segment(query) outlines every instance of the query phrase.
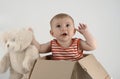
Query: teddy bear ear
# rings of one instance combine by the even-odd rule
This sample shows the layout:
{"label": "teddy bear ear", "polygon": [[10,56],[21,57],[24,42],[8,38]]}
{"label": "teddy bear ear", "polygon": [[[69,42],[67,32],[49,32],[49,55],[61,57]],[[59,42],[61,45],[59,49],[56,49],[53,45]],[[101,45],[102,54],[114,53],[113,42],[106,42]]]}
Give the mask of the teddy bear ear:
{"label": "teddy bear ear", "polygon": [[20,29],[18,33],[16,33],[16,37],[15,38],[20,45],[21,49],[20,47],[20,50],[24,50],[26,48],[31,44],[33,36],[33,33],[32,32],[28,30],[23,28],[24,29]]}
{"label": "teddy bear ear", "polygon": [[2,40],[2,33],[0,31],[0,43]]}
{"label": "teddy bear ear", "polygon": [[0,45],[3,44],[2,35],[1,31],[0,34]]}
{"label": "teddy bear ear", "polygon": [[3,44],[4,43],[10,38],[11,34],[12,33],[6,32],[4,32],[0,34],[0,40]]}
{"label": "teddy bear ear", "polygon": [[0,35],[0,40],[3,44],[4,43],[8,40],[12,38],[12,36],[14,36],[16,32],[17,34],[17,31],[9,30],[10,31],[1,32]]}

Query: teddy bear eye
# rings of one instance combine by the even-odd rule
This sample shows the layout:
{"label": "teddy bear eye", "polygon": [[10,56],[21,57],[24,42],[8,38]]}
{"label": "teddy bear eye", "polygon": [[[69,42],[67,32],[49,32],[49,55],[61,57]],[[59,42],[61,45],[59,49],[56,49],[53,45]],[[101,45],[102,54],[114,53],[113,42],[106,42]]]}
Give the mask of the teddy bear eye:
{"label": "teddy bear eye", "polygon": [[15,41],[14,37],[11,41],[15,42],[13,41]]}
{"label": "teddy bear eye", "polygon": [[7,40],[5,40],[5,43],[7,43]]}

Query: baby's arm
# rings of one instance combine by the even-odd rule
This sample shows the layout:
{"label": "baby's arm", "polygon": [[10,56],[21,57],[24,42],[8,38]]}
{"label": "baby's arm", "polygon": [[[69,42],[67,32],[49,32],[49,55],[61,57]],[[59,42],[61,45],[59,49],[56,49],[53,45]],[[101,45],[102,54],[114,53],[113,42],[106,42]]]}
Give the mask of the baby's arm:
{"label": "baby's arm", "polygon": [[96,49],[96,41],[88,30],[87,27],[87,25],[83,24],[79,24],[78,29],[75,29],[84,36],[86,40],[84,41],[85,40],[81,40],[80,44],[80,48],[84,50],[88,51]]}
{"label": "baby's arm", "polygon": [[[50,42],[42,44],[41,44],[37,41],[36,40],[33,34],[33,37],[32,44],[35,45],[36,48],[38,49],[39,53],[47,53],[51,51],[51,47]],[[32,28],[27,29],[31,31],[33,32]]]}
{"label": "baby's arm", "polygon": [[51,51],[51,49],[50,42],[42,44],[39,44],[35,39],[32,43],[35,45],[39,52],[40,53],[47,53]]}

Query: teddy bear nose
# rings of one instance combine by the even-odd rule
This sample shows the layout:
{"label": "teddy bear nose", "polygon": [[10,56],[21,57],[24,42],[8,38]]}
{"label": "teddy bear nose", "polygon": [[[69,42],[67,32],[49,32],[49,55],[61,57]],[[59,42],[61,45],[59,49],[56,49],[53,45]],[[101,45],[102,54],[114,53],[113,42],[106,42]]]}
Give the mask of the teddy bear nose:
{"label": "teddy bear nose", "polygon": [[9,47],[9,44],[6,46]]}

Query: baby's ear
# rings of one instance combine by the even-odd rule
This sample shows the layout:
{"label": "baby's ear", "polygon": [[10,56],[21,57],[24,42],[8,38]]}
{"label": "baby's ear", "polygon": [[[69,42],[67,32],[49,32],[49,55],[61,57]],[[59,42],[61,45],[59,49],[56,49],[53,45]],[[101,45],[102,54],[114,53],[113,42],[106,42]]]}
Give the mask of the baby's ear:
{"label": "baby's ear", "polygon": [[74,28],[74,35],[76,32],[76,28]]}
{"label": "baby's ear", "polygon": [[53,37],[53,32],[54,31],[50,30],[50,33]]}

